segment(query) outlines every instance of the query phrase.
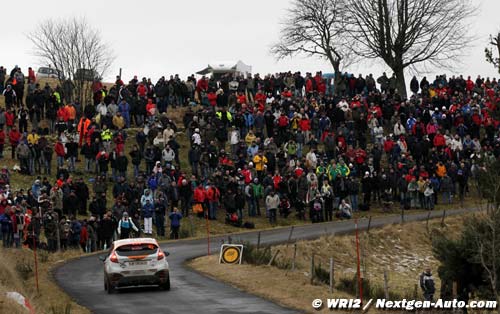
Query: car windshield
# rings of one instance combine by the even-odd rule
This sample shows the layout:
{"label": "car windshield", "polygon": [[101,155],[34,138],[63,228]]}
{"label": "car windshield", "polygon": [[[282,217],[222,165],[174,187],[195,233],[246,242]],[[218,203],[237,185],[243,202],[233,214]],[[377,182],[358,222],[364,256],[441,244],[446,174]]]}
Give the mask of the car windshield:
{"label": "car windshield", "polygon": [[154,254],[157,252],[158,248],[155,244],[147,243],[139,243],[137,244],[133,244],[123,245],[119,247],[115,250],[118,255],[123,256],[130,256],[149,255]]}

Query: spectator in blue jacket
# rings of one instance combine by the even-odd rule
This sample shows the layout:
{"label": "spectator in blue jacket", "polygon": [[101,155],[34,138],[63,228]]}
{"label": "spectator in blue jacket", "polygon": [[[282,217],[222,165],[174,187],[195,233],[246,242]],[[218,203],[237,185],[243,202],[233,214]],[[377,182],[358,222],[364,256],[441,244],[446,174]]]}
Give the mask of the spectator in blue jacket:
{"label": "spectator in blue jacket", "polygon": [[154,213],[155,209],[154,208],[153,202],[148,198],[147,200],[146,198],[146,203],[142,206],[142,210],[141,211],[144,221],[144,233],[147,235],[152,235],[152,220]]}
{"label": "spectator in blue jacket", "polygon": [[181,213],[179,213],[177,208],[175,207],[174,206],[173,212],[169,215],[171,230],[170,238],[173,239],[179,239],[179,236],[180,222],[182,218],[183,217]]}
{"label": "spectator in blue jacket", "polygon": [[8,248],[12,246],[13,240],[13,228],[12,219],[10,215],[9,214],[9,210],[6,210],[4,214],[0,216],[0,222],[2,235],[3,245],[4,248]]}

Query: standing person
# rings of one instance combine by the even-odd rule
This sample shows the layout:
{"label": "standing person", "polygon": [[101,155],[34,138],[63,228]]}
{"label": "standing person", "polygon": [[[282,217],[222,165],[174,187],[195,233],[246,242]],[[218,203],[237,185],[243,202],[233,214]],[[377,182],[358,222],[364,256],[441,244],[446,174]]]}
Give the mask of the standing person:
{"label": "standing person", "polygon": [[183,216],[179,212],[177,207],[174,207],[172,213],[170,213],[169,218],[171,223],[170,224],[171,229],[170,236],[171,239],[179,239],[179,236],[180,222]]}
{"label": "standing person", "polygon": [[134,177],[138,177],[139,175],[140,170],[140,166],[142,159],[142,152],[140,151],[139,150],[138,146],[134,144],[133,147],[132,151],[129,154],[131,158],[131,161],[133,165],[134,173]]}
{"label": "standing person", "polygon": [[428,179],[427,179],[425,184],[424,193],[424,199],[425,209],[428,210],[433,210],[434,208],[434,191],[433,186],[430,180]]}
{"label": "standing person", "polygon": [[[11,85],[7,85],[6,89],[4,89],[2,93],[5,98],[5,102],[7,110],[10,110],[16,100],[16,93],[12,87]],[[2,84],[4,83],[2,82],[1,82]]]}
{"label": "standing person", "polygon": [[87,225],[87,221],[85,219],[82,223],[80,232],[79,237],[79,242],[80,246],[84,253],[87,253],[87,245],[89,238]]}
{"label": "standing person", "polygon": [[279,207],[280,203],[280,199],[278,195],[276,194],[274,190],[271,190],[269,195],[266,198],[266,207],[268,208],[269,212],[269,220],[272,225],[276,224],[276,218],[277,208]]}
{"label": "standing person", "polygon": [[[205,207],[204,209],[204,204],[206,200],[206,192],[202,184],[200,183],[195,189],[193,193],[193,199],[194,205],[195,205],[202,210],[197,212],[197,216],[200,218],[204,218],[204,213]],[[193,212],[194,214],[194,210],[193,208]],[[192,207],[195,208],[195,206]]]}
{"label": "standing person", "polygon": [[453,184],[452,180],[448,174],[446,174],[442,177],[440,185],[440,191],[442,194],[443,199],[442,203],[445,204],[451,204],[452,202],[452,198]]}
{"label": "standing person", "polygon": [[160,196],[155,202],[154,210],[155,212],[155,222],[157,233],[158,236],[165,237],[165,217],[166,211],[165,200],[163,196]]}
{"label": "standing person", "polygon": [[6,136],[2,126],[0,129],[0,159],[3,158],[3,153],[4,149],[5,139]]}
{"label": "standing person", "polygon": [[433,301],[433,296],[435,292],[435,285],[431,270],[432,269],[428,268],[420,275],[420,286],[423,292],[424,297],[425,301]]}
{"label": "standing person", "polygon": [[220,192],[218,188],[213,184],[209,182],[206,193],[209,208],[208,213],[208,219],[212,220],[216,220],[216,215],[219,201],[220,197]]}
{"label": "standing person", "polygon": [[54,150],[56,152],[57,162],[57,168],[63,167],[64,163],[64,160],[66,155],[65,148],[60,138],[59,137],[55,145]]}
{"label": "standing person", "polygon": [[353,178],[349,177],[348,180],[348,190],[350,201],[352,208],[353,212],[358,210],[358,200],[359,186],[359,182],[357,178]]}
{"label": "standing person", "polygon": [[126,239],[130,237],[130,233],[132,229],[136,232],[140,231],[139,230],[134,223],[130,218],[127,212],[124,212],[121,219],[118,224],[117,232],[121,240],[122,239]]}
{"label": "standing person", "polygon": [[192,190],[191,185],[189,185],[186,179],[182,179],[180,186],[178,189],[178,192],[180,197],[181,203],[182,215],[187,218],[189,211],[189,207],[191,206]]}
{"label": "standing person", "polygon": [[77,144],[72,136],[69,142],[65,144],[66,152],[66,157],[68,160],[68,170],[69,172],[73,172],[76,170],[75,166],[76,160],[78,156],[78,142]]}
{"label": "standing person", "polygon": [[253,196],[255,200],[255,207],[257,216],[261,216],[260,205],[260,201],[263,197],[263,193],[264,193],[262,184],[259,183],[259,179],[258,178],[254,178],[252,183],[250,184],[253,190]]}
{"label": "standing person", "polygon": [[324,213],[325,221],[332,221],[333,219],[333,190],[331,186],[329,184],[327,179],[325,179],[321,188],[321,196],[323,197],[324,201]]}
{"label": "standing person", "polygon": [[149,198],[147,198],[145,204],[142,205],[141,213],[143,217],[144,221],[144,234],[148,235],[152,235],[152,218],[155,210],[154,206]]}
{"label": "standing person", "polygon": [[362,186],[363,200],[364,210],[368,210],[370,205],[372,188],[372,177],[371,179],[370,174],[367,170],[364,176],[361,181]]}
{"label": "standing person", "polygon": [[21,107],[18,114],[18,117],[19,131],[24,133],[28,132],[28,117],[29,115],[27,110],[21,105]]}
{"label": "standing person", "polygon": [[3,245],[4,248],[8,248],[12,246],[13,240],[13,227],[10,209],[9,209],[4,212],[4,214],[0,216],[0,222],[2,235]]}
{"label": "standing person", "polygon": [[114,233],[116,226],[116,220],[112,215],[111,211],[107,211],[103,218],[99,221],[99,227],[101,234],[102,243],[99,244],[99,248],[102,249],[109,249],[111,246],[112,241],[114,234]]}
{"label": "standing person", "polygon": [[11,158],[14,159],[15,159],[15,152],[18,145],[20,141],[21,137],[21,133],[17,130],[15,126],[12,126],[12,127],[9,133],[9,140],[11,147]]}
{"label": "standing person", "polygon": [[30,171],[29,166],[30,150],[24,139],[16,148],[16,153],[17,157],[20,162],[21,166],[21,173],[26,174],[31,174]]}
{"label": "standing person", "polygon": [[53,151],[52,147],[49,145],[46,146],[45,146],[42,153],[45,166],[45,174],[51,175],[51,164],[53,152]]}

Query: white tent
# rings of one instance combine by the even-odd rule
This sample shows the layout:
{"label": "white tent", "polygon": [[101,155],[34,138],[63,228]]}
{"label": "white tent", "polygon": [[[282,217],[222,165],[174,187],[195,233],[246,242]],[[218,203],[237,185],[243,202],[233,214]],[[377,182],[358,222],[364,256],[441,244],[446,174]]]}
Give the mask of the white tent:
{"label": "white tent", "polygon": [[251,74],[252,66],[247,65],[240,60],[238,61],[218,61],[210,63],[206,68],[197,72],[197,74],[204,75],[211,73],[215,75],[221,75],[229,73],[231,74],[244,75]]}

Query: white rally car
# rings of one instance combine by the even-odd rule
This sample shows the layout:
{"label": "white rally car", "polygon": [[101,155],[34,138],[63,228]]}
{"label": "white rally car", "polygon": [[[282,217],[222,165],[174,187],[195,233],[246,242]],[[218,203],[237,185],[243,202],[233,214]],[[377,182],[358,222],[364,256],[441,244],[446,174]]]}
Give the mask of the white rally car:
{"label": "white rally car", "polygon": [[107,292],[111,294],[118,288],[140,286],[158,286],[165,290],[170,290],[170,285],[169,266],[166,257],[170,253],[162,251],[157,241],[151,238],[137,238],[133,239],[126,239],[114,241],[109,251],[108,255],[100,257],[104,264],[104,287]]}

